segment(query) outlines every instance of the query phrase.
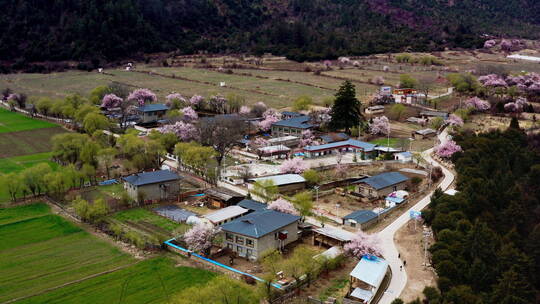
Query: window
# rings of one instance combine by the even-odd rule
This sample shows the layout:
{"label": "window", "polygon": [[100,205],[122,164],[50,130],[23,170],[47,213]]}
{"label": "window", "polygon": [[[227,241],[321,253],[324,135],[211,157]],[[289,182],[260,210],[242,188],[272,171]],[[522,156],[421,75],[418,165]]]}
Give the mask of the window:
{"label": "window", "polygon": [[352,221],[349,222],[351,227],[356,227],[356,223],[354,222],[350,222]]}
{"label": "window", "polygon": [[244,238],[239,236],[236,236],[236,243],[239,244],[243,245],[244,243]]}
{"label": "window", "polygon": [[278,238],[278,233],[277,232],[273,234],[275,235],[274,236],[275,240],[279,239]]}
{"label": "window", "polygon": [[230,241],[234,241],[234,238],[232,234],[228,233],[226,233],[226,240]]}
{"label": "window", "polygon": [[249,257],[253,256],[253,250],[251,249],[247,249],[247,256]]}
{"label": "window", "polygon": [[397,191],[397,186],[393,186],[393,191]]}
{"label": "window", "polygon": [[254,240],[247,238],[246,239],[246,245],[250,247],[254,247]]}
{"label": "window", "polygon": [[231,243],[227,243],[227,248],[232,250],[233,249],[233,245]]}
{"label": "window", "polygon": [[244,248],[240,246],[237,246],[237,252],[239,253],[243,253],[244,252]]}

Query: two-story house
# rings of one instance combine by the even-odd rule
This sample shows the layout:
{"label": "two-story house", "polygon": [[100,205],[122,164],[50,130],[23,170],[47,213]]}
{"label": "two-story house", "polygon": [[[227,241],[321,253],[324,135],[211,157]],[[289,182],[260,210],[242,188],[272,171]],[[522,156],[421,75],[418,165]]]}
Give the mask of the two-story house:
{"label": "two-story house", "polygon": [[223,246],[228,248],[240,256],[252,260],[256,260],[266,251],[270,249],[282,250],[287,245],[298,240],[298,223],[301,217],[272,210],[263,209],[265,210],[256,211],[220,226],[224,237]]}
{"label": "two-story house", "polygon": [[151,123],[155,123],[159,120],[163,119],[167,110],[170,108],[163,104],[147,104],[145,105],[137,108],[137,111],[140,117],[140,118],[139,122],[143,124]]}

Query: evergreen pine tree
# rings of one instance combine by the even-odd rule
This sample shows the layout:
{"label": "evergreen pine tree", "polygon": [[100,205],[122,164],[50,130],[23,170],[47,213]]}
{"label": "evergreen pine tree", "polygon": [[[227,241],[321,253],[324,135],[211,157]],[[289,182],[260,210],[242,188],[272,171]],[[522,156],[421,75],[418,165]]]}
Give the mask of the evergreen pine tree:
{"label": "evergreen pine tree", "polygon": [[529,280],[517,272],[513,266],[511,269],[503,274],[498,284],[494,286],[493,295],[493,302],[501,304],[521,304],[534,303],[535,291],[533,287],[529,282]]}
{"label": "evergreen pine tree", "polygon": [[517,129],[521,128],[519,126],[519,122],[516,117],[512,117],[509,127],[511,129]]}
{"label": "evergreen pine tree", "polygon": [[345,81],[335,96],[335,101],[331,111],[331,120],[328,127],[333,130],[340,130],[345,129],[346,132],[350,134],[350,129],[353,127],[358,126],[362,118],[360,110],[360,101],[356,98],[355,87],[349,81]]}

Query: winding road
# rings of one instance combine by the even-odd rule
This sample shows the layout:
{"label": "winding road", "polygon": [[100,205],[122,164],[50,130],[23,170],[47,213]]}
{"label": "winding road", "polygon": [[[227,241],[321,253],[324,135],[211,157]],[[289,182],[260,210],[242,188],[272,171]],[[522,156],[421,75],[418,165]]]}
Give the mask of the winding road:
{"label": "winding road", "polygon": [[[402,266],[402,262],[398,257],[398,251],[394,242],[394,236],[398,230],[409,221],[409,211],[414,210],[419,211],[426,207],[429,203],[434,191],[432,191],[393,222],[377,234],[380,241],[383,256],[388,262],[392,271],[392,276],[391,281],[386,291],[378,302],[381,304],[390,304],[396,298],[398,298],[405,287],[407,282],[407,275],[405,266],[401,272],[399,267]],[[453,173],[441,165],[436,161],[432,159],[430,155],[433,149],[433,148],[422,152],[422,156],[429,164],[439,164],[443,171],[444,177],[439,187],[444,191],[448,189],[452,183],[455,177]],[[448,134],[445,130],[438,135],[439,141],[444,142],[448,140]]]}

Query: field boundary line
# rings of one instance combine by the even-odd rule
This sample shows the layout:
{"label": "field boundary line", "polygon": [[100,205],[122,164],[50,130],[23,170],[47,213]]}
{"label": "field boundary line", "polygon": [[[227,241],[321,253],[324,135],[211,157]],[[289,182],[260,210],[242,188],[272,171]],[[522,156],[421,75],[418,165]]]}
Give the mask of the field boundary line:
{"label": "field boundary line", "polygon": [[138,262],[133,263],[129,264],[123,266],[117,267],[113,269],[94,274],[91,275],[80,279],[64,283],[60,285],[46,289],[42,291],[29,295],[23,296],[18,298],[12,299],[2,303],[3,304],[7,304],[22,300],[43,294],[62,288],[71,285],[82,282],[86,280],[94,278],[103,275],[115,272],[134,265],[138,264]]}

